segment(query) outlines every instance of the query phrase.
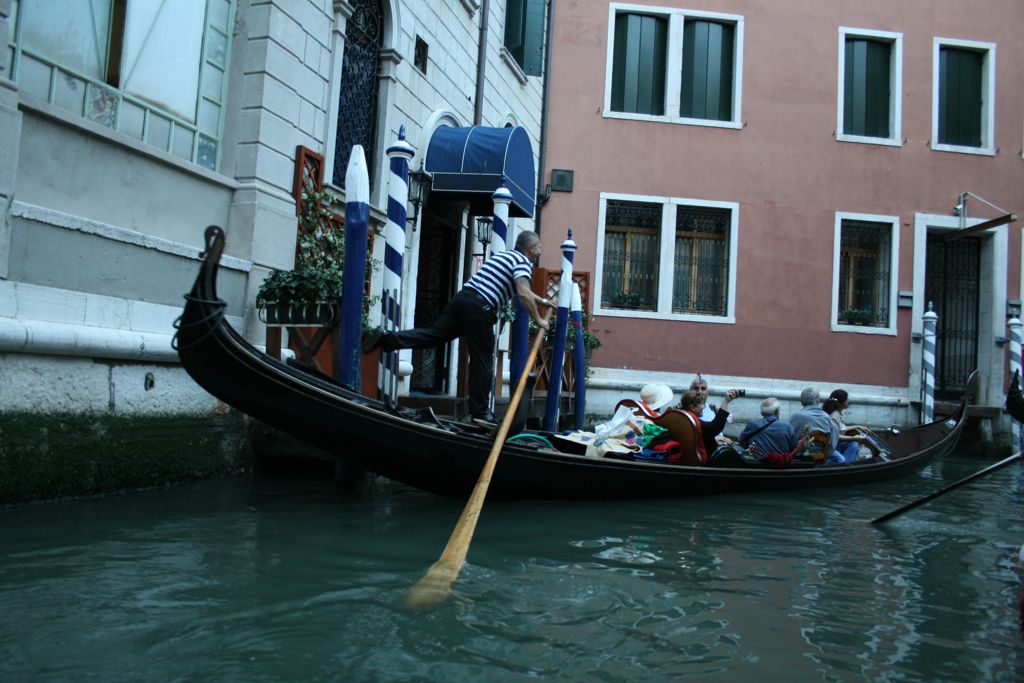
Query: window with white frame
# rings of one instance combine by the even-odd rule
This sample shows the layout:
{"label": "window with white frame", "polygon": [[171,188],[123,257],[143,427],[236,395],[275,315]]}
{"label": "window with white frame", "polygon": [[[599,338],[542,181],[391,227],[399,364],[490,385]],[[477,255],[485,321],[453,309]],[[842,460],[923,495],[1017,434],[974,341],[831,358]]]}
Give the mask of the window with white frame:
{"label": "window with white frame", "polygon": [[936,37],[934,41],[933,71],[932,148],[936,150],[990,155],[994,154],[994,84],[996,44]]}
{"label": "window with white frame", "polygon": [[743,29],[743,16],[617,3],[610,4],[604,116],[615,118],[626,118],[739,128],[740,118]]}
{"label": "window with white frame", "polygon": [[76,0],[14,1],[12,16],[14,27],[12,76],[22,92],[212,170],[216,169],[222,132],[234,0]]}
{"label": "window with white frame", "polygon": [[611,315],[732,322],[735,285],[736,234],[738,203],[610,194],[602,194],[599,227],[596,290],[599,313]]}
{"label": "window with white frame", "polygon": [[901,144],[902,34],[897,33],[839,27],[839,70],[837,139],[843,141],[896,145]]}
{"label": "window with white frame", "polygon": [[836,330],[895,333],[896,268],[898,249],[898,217],[845,213],[836,213],[836,251],[834,273],[833,325]]}

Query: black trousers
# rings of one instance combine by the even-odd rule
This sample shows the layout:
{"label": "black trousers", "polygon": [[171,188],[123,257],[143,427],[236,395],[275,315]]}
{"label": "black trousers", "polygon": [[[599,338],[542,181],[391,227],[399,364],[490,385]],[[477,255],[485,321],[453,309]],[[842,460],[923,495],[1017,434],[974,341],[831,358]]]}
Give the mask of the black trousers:
{"label": "black trousers", "polygon": [[467,344],[469,358],[468,407],[472,417],[487,413],[494,380],[494,328],[497,318],[497,312],[480,294],[471,289],[463,288],[451,299],[431,326],[386,334],[381,340],[381,347],[385,352],[400,349],[412,349],[431,348],[450,341],[457,337],[463,338]]}

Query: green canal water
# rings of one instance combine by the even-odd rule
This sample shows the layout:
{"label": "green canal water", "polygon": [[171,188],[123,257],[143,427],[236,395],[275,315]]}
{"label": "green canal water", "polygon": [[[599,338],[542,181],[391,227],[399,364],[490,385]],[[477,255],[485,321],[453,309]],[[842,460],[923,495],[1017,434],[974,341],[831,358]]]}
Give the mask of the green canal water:
{"label": "green canal water", "polygon": [[375,478],[352,493],[338,493],[330,482],[291,478],[213,481],[170,489],[0,510],[0,681],[678,681],[1018,681],[1024,679],[1024,652],[1018,600],[1024,591],[1018,553],[1024,540],[1020,464],[1009,466],[877,528],[866,521],[994,462],[959,453],[908,479],[857,489],[615,503],[490,503],[485,506],[463,573],[450,600],[431,611],[410,611],[403,606],[407,592],[439,555],[463,506]]}

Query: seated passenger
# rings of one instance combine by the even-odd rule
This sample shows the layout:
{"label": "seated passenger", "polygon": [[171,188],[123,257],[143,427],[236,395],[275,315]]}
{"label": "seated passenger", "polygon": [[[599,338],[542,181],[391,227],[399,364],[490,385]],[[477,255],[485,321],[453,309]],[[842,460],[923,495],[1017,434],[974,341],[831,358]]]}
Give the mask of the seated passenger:
{"label": "seated passenger", "polygon": [[718,445],[716,438],[723,430],[729,417],[729,413],[726,409],[731,401],[735,398],[738,392],[735,388],[726,392],[721,408],[716,409],[713,421],[702,420],[705,404],[705,396],[703,392],[688,390],[683,394],[679,408],[695,418],[698,435],[697,444],[698,456],[702,464],[707,464]]}
{"label": "seated passenger", "polygon": [[660,415],[660,411],[671,404],[674,398],[672,390],[667,385],[658,383],[651,383],[646,385],[641,389],[640,396],[641,401],[655,416]]}
{"label": "seated passenger", "polygon": [[842,413],[849,405],[849,394],[844,390],[838,389],[833,391],[823,405],[822,409],[836,426],[838,434],[838,444],[836,449],[842,456],[844,462],[857,462],[861,444],[867,446],[873,451],[876,451],[870,440],[864,435],[872,431],[864,425],[846,425],[843,419]]}
{"label": "seated passenger", "polygon": [[820,395],[817,390],[809,387],[803,390],[800,397],[802,408],[791,416],[789,421],[798,437],[802,437],[811,432],[820,432],[830,434],[830,443],[827,464],[844,463],[843,457],[836,450],[838,443],[838,427],[818,403]]}
{"label": "seated passenger", "polygon": [[781,408],[780,401],[776,398],[770,397],[762,401],[760,409],[761,418],[750,421],[745,427],[739,437],[739,443],[744,449],[752,446],[755,454],[761,456],[771,453],[781,454],[793,452],[796,447],[798,440],[793,426],[788,422],[779,419]]}
{"label": "seated passenger", "polygon": [[[700,419],[711,423],[715,418],[717,407],[714,403],[709,403],[708,386],[707,381],[703,378],[701,374],[697,372],[697,376],[691,381],[690,389],[697,392],[701,393],[704,401],[704,409]],[[720,433],[716,439],[718,445],[723,445],[732,443],[731,439]],[[726,424],[732,423],[733,419],[731,414],[727,416]]]}

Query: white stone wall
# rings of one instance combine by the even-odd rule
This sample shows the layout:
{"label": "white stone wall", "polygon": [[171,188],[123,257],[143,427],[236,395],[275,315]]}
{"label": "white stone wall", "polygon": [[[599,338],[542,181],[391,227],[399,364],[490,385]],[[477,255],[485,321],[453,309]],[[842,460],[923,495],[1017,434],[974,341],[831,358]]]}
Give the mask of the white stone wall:
{"label": "white stone wall", "polygon": [[[237,0],[228,71],[228,86],[220,167],[213,173],[42,102],[28,100],[9,79],[8,51],[0,59],[0,280],[8,277],[12,224],[30,233],[32,221],[51,230],[68,230],[116,249],[121,269],[132,271],[133,250],[169,255],[199,269],[196,258],[206,224],[223,224],[227,234],[227,269],[234,278],[246,278],[242,310],[231,310],[236,326],[257,345],[265,338],[253,306],[258,285],[271,268],[292,266],[296,233],[295,205],[292,195],[296,146],[302,145],[324,154],[328,179],[332,168],[338,92],[347,18],[352,12],[346,0]],[[104,278],[102,266],[63,289],[22,282],[3,282],[0,291],[0,373],[16,385],[34,380],[41,386],[0,394],[0,411],[62,409],[85,412],[145,409],[153,390],[129,399],[110,401],[111,396],[133,397],[153,364],[176,361],[167,325],[181,309],[149,302],[129,286],[121,296],[98,295],[89,278]],[[405,124],[409,140],[425,152],[427,129],[443,112],[454,125],[473,124],[477,52],[481,13],[476,0],[386,0],[376,148],[380,157]],[[521,124],[532,134],[535,155],[539,155],[542,78],[524,77],[502,53],[505,2],[492,0],[490,7],[482,125]],[[383,159],[378,157],[372,202],[375,219],[382,220],[386,203]],[[411,64],[417,34],[429,44],[429,65],[425,76]],[[32,175],[44,166],[26,163],[24,157],[49,139],[46,179]],[[98,149],[106,166],[119,174],[113,186],[105,173],[88,173]],[[165,397],[168,406],[211,408],[211,401]],[[11,0],[0,0],[0,35],[7,36]],[[120,382],[104,369],[107,362],[125,361]],[[147,311],[158,319],[158,329],[140,329]],[[187,386],[183,374],[180,383],[159,381],[167,369],[157,372],[157,386]],[[137,272],[153,287],[161,273]],[[47,244],[31,244],[41,264]],[[411,236],[406,263],[412,264],[416,246]],[[53,144],[55,130],[68,144]],[[60,169],[79,169],[70,176]]]}

